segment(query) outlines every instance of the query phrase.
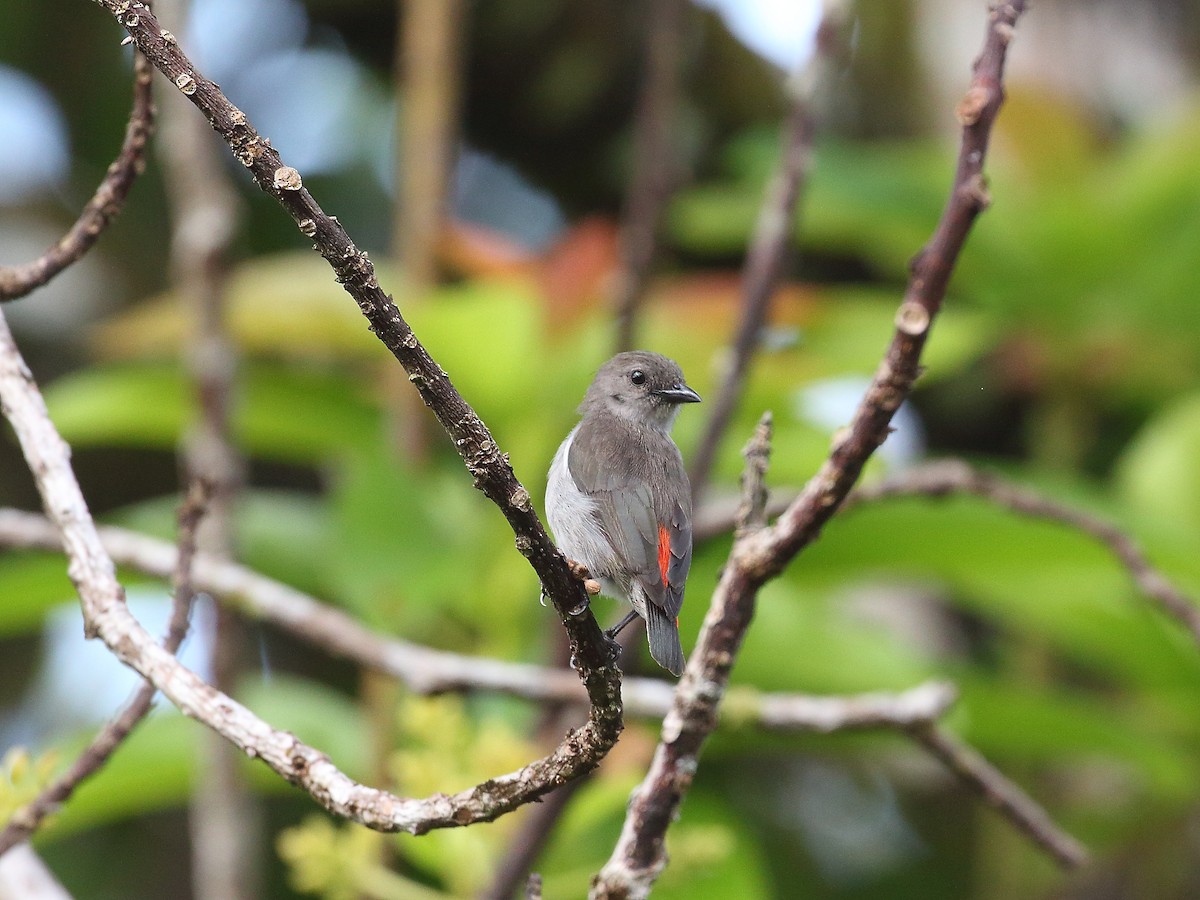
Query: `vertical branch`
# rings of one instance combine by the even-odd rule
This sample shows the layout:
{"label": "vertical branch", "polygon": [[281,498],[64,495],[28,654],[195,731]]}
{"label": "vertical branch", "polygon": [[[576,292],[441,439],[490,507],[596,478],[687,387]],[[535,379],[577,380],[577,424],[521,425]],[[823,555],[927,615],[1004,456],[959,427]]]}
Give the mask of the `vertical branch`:
{"label": "vertical branch", "polygon": [[684,0],[650,0],[644,40],[644,70],[635,118],[632,154],[632,172],[625,199],[624,219],[621,232],[621,269],[616,289],[614,306],[617,320],[616,352],[634,349],[637,312],[644,294],[657,249],[663,210],[680,176],[679,149],[673,135],[679,101],[683,28],[688,5]]}
{"label": "vertical branch", "polygon": [[397,104],[397,132],[399,151],[397,162],[396,192],[399,208],[392,252],[402,260],[410,293],[420,295],[436,282],[437,244],[444,220],[447,194],[454,158],[459,100],[461,27],[464,11],[463,0],[399,0],[400,22],[397,35],[397,72],[404,91]]}
{"label": "vertical branch", "polygon": [[792,242],[797,203],[807,181],[817,126],[814,105],[832,61],[841,24],[836,5],[830,5],[818,29],[816,47],[811,61],[788,80],[787,89],[791,104],[783,126],[781,158],[766,190],[742,274],[741,314],[733,347],[704,432],[694,454],[689,474],[695,502],[702,497],[730,420],[740,397]]}
{"label": "vertical branch", "polygon": [[710,604],[698,639],[676,690],[646,777],[632,796],[622,831],[608,861],[594,879],[589,896],[594,900],[645,897],[666,866],[665,835],[693,781],[702,747],[717,723],[718,712],[740,646],[754,614],[759,584],[737,560],[738,548],[760,529],[754,525],[762,519],[763,480],[770,451],[771,421],[769,414],[762,417],[750,442],[745,446],[746,469],[743,481],[743,511],[740,516],[741,531]]}
{"label": "vertical branch", "polygon": [[[239,203],[209,128],[173,97],[163,110],[163,129],[159,146],[173,225],[170,246],[172,276],[190,325],[185,352],[185,363],[198,413],[185,435],[180,449],[183,483],[203,482],[212,489],[211,511],[197,537],[201,551],[216,559],[234,558],[233,506],[244,479],[245,463],[230,434],[238,358],[226,324],[229,252],[239,218]],[[193,889],[198,900],[233,900],[255,896],[258,881],[256,809],[250,790],[238,770],[238,752],[216,734],[205,733],[198,743],[198,787],[192,798],[190,813]],[[219,604],[208,643],[214,688],[233,695],[240,672],[245,629],[237,615]],[[187,18],[188,0],[159,0],[160,16],[181,23]]]}

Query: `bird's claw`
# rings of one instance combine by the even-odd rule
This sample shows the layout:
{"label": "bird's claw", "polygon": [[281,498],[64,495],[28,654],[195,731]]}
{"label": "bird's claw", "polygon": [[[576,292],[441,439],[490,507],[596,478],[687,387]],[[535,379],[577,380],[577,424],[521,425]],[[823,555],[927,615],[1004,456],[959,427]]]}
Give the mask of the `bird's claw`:
{"label": "bird's claw", "polygon": [[585,589],[589,596],[594,596],[600,593],[601,587],[598,581],[592,578],[589,570],[586,565],[575,560],[567,559],[567,564],[573,576],[582,582]]}
{"label": "bird's claw", "polygon": [[616,638],[607,631],[603,632],[606,647],[609,653],[611,662],[616,663],[620,658],[624,648]]}

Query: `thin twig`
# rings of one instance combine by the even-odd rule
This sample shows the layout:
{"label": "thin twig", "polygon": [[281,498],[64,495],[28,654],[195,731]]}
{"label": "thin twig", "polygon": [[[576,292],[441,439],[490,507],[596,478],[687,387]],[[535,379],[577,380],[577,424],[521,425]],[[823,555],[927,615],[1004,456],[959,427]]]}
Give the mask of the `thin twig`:
{"label": "thin twig", "polygon": [[155,111],[151,86],[153,69],[141,53],[135,53],[133,103],[121,148],[93,195],[69,230],[35,260],[15,266],[0,266],[0,303],[19,298],[42,286],[83,256],[120,212],[134,182],[145,168],[145,150],[154,126]]}
{"label": "thin twig", "polygon": [[[157,688],[147,682],[137,688],[122,711],[108,722],[76,759],[66,772],[13,815],[0,833],[0,855],[33,834],[47,816],[68,800],[80,783],[98,771],[150,711]],[[180,646],[186,634],[194,589],[192,585],[192,564],[195,558],[197,529],[207,507],[208,487],[197,481],[188,492],[178,514],[179,533],[172,576],[173,594],[171,613],[161,647],[173,654]]]}
{"label": "thin twig", "polygon": [[996,810],[1065,868],[1076,868],[1088,862],[1088,852],[1083,845],[1056,825],[1043,808],[987,761],[982,755],[937,724],[923,723],[908,730],[913,738],[952,771],[959,780],[980,795],[985,802]]}
{"label": "thin twig", "polygon": [[[588,702],[576,676],[565,670],[451,653],[380,635],[340,610],[244,566],[200,553],[191,567],[195,588],[253,619],[270,624],[329,653],[402,681],[410,690],[423,695],[462,691],[492,691],[541,703],[558,703],[578,707]],[[897,694],[875,693],[843,697],[761,693],[744,687],[733,691],[722,713],[731,725],[781,731],[828,731],[878,727],[899,727],[940,718],[956,699],[951,685],[936,680]],[[175,564],[177,549],[169,542],[112,526],[102,526],[97,530],[106,552],[120,565],[153,577],[169,578]],[[43,516],[11,509],[0,509],[0,547],[60,551],[63,545],[54,526]],[[647,678],[625,678],[622,685],[626,714],[650,720],[661,720],[671,707],[673,688],[668,682]]]}
{"label": "thin twig", "polygon": [[794,232],[797,204],[807,182],[817,128],[815,102],[828,77],[841,24],[837,6],[830,6],[819,28],[813,59],[791,77],[786,85],[791,104],[784,122],[779,163],[768,184],[743,269],[741,313],[731,355],[724,367],[722,382],[711,404],[708,421],[693,456],[689,474],[694,499],[702,499],[726,430],[741,397],[752,360],[769,313],[770,303],[778,285]]}
{"label": "thin twig", "polygon": [[409,378],[449,436],[478,487],[501,510],[514,532],[516,546],[533,568],[571,638],[572,653],[592,704],[588,723],[575,740],[569,739],[559,750],[565,753],[570,743],[587,758],[586,769],[595,765],[615,742],[621,728],[619,673],[610,658],[605,638],[589,608],[587,595],[538,519],[528,491],[515,476],[510,463],[483,422],[454,387],[445,371],[432,359],[388,295],[380,287],[368,256],[357,248],[339,222],[324,212],[304,186],[299,172],[283,163],[278,153],[214,84],[200,73],[143,3],[127,0],[95,0],[125,28],[137,47],[201,112],[247,168],[260,188],[278,201],[330,265],[336,277],[358,305],[373,332],[408,372]]}
{"label": "thin twig", "polygon": [[1200,604],[1173,585],[1165,575],[1151,564],[1132,537],[1111,523],[1008,482],[996,475],[976,469],[961,461],[945,460],[914,469],[876,484],[858,489],[848,498],[847,506],[904,496],[940,497],[955,493],[973,495],[1023,515],[1059,523],[1088,535],[1107,547],[1127,571],[1140,591],[1157,605],[1164,613],[1184,626],[1196,642],[1200,644]]}
{"label": "thin twig", "polygon": [[674,135],[680,91],[683,27],[689,5],[683,0],[651,0],[646,6],[646,20],[643,43],[644,69],[634,123],[632,172],[627,189],[620,240],[622,261],[616,286],[614,306],[617,327],[616,352],[633,349],[638,309],[643,298],[657,251],[663,211],[679,179],[679,154]]}
{"label": "thin twig", "polygon": [[950,199],[930,242],[914,262],[906,297],[897,315],[894,339],[845,436],[839,439],[825,465],[772,527],[747,531],[737,538],[713,598],[697,645],[685,669],[647,775],[631,801],[622,832],[610,858],[592,882],[591,898],[645,897],[666,865],[665,835],[692,783],[702,745],[717,723],[716,711],[754,610],[758,589],[782,571],[803,547],[810,543],[844,500],[871,454],[886,438],[892,416],[911,389],[929,328],[941,305],[949,276],[973,221],[987,203],[982,172],[990,131],[1002,100],[1003,65],[1014,27],[1026,4],[1019,1],[992,6],[983,52],[976,62],[972,84],[958,112],[963,128],[959,162]]}

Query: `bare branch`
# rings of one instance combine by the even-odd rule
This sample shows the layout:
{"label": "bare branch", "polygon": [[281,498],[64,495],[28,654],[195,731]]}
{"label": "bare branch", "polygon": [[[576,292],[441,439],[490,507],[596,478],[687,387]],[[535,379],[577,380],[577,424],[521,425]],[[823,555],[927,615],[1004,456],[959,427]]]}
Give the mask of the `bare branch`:
{"label": "bare branch", "polygon": [[840,14],[830,6],[819,28],[816,49],[812,60],[789,79],[786,90],[792,102],[783,129],[781,154],[777,169],[768,184],[743,269],[741,314],[731,357],[725,365],[722,382],[713,403],[707,424],[694,454],[689,474],[694,498],[702,498],[728,424],[740,399],[753,356],[760,343],[761,335],[791,244],[798,201],[808,179],[817,127],[814,105],[820,89],[824,87],[832,61],[836,34],[841,30]]}
{"label": "bare branch", "polygon": [[[626,897],[645,897],[667,864],[664,837],[692,783],[704,742],[717,725],[718,709],[727,687],[732,667],[754,613],[759,586],[738,559],[738,546],[760,532],[746,528],[738,539],[714,593],[697,642],[678,685],[647,775],[632,797],[621,834],[608,860],[593,881],[590,896],[596,900]],[[744,525],[753,522],[762,510],[760,488],[770,440],[769,417],[764,418],[744,451],[748,468],[743,480]]]}
{"label": "bare branch", "polygon": [[[422,695],[461,691],[493,691],[537,702],[582,706],[588,701],[576,677],[566,670],[456,654],[380,635],[340,610],[241,565],[200,553],[191,568],[195,589],[237,609],[242,614],[277,627],[328,652],[402,681],[411,690]],[[804,695],[763,693],[743,688],[733,691],[723,714],[736,727],[761,727],[769,730],[826,732],[850,728],[899,727],[940,718],[955,700],[954,688],[943,682],[930,682],[898,694],[876,693],[845,697],[816,697]],[[118,564],[158,578],[170,577],[178,553],[171,543],[116,527],[102,526],[97,530],[106,551]],[[0,508],[0,547],[61,552],[62,542],[53,525],[41,515]],[[628,715],[660,721],[670,709],[674,689],[668,682],[646,678],[623,679],[623,704]]]}
{"label": "bare branch", "polygon": [[326,214],[304,187],[300,173],[283,163],[277,151],[249,123],[244,113],[231,104],[215,83],[205,78],[181,51],[171,33],[165,32],[145,4],[132,0],[97,0],[128,32],[138,49],[202,112],[264,192],[275,198],[332,267],[337,279],[358,304],[371,329],[407,371],[410,380],[443,426],[479,489],[500,508],[514,532],[516,546],[532,565],[571,639],[573,656],[592,703],[583,749],[594,765],[614,743],[621,729],[619,677],[600,628],[587,605],[586,593],[545,531],[533,507],[528,490],[517,479],[508,460],[485,425],[452,384],[447,374],[431,357],[387,294],[381,289],[368,256],[357,248],[337,219]]}
{"label": "bare branch", "polygon": [[0,303],[19,298],[42,286],[83,256],[120,212],[134,182],[144,169],[146,147],[154,126],[155,111],[151,89],[152,67],[140,53],[134,53],[134,94],[133,103],[121,148],[93,195],[65,235],[34,261],[14,266],[0,266]]}
{"label": "bare branch", "polygon": [[1172,584],[1168,578],[1150,563],[1132,538],[1113,524],[1005,481],[996,475],[978,470],[961,461],[945,460],[908,471],[897,477],[856,490],[847,501],[848,506],[901,496],[920,496],[939,497],[955,493],[973,495],[1023,515],[1059,523],[1088,535],[1107,547],[1129,573],[1138,588],[1166,614],[1184,626],[1196,642],[1200,644],[1200,605]]}
{"label": "bare branch", "polygon": [[972,748],[936,724],[924,723],[908,730],[914,739],[941,761],[966,785],[979,794],[984,801],[999,812],[1065,868],[1076,868],[1088,862],[1088,853],[1085,847],[1055,824],[1041,807]]}
{"label": "bare branch", "polygon": [[[64,774],[42,791],[36,798],[13,815],[0,833],[0,856],[35,832],[44,819],[70,798],[79,784],[99,770],[150,711],[156,690],[152,684],[143,683],[135,691],[123,710],[107,723]],[[182,643],[187,631],[192,598],[191,566],[195,556],[197,529],[208,503],[208,489],[203,483],[197,481],[188,492],[178,514],[179,538],[172,578],[174,584],[172,609],[162,647],[169,653],[174,653]]]}
{"label": "bare branch", "polygon": [[637,311],[643,297],[657,250],[663,211],[679,179],[679,152],[673,136],[679,102],[683,29],[689,5],[683,0],[652,0],[647,5],[643,48],[644,68],[634,124],[632,171],[626,195],[621,232],[621,269],[616,285],[614,306],[617,325],[616,351],[634,349]]}
{"label": "bare branch", "polygon": [[[608,861],[593,880],[591,898],[646,897],[666,864],[665,835],[692,783],[702,746],[717,723],[716,710],[727,687],[731,670],[752,617],[759,589],[779,572],[813,539],[845,498],[872,452],[886,439],[891,417],[911,388],[928,331],[944,297],[950,273],[972,223],[987,202],[981,173],[990,131],[1001,103],[1003,63],[1016,21],[1024,11],[1023,1],[992,6],[984,49],[976,64],[968,101],[959,108],[964,132],[952,195],[929,244],[915,260],[907,293],[896,319],[897,329],[890,348],[846,435],[837,441],[830,458],[772,528],[744,529],[736,540],[715,592],[698,641],[681,680],[646,777],[631,800],[622,832]],[[761,509],[762,502],[749,496],[759,479],[749,473],[744,480],[746,508]],[[752,460],[763,455],[752,443],[747,455]]]}
{"label": "bare branch", "polygon": [[855,484],[867,460],[889,435],[892,416],[909,393],[920,370],[920,356],[944,297],[949,278],[973,223],[990,201],[982,172],[992,128],[1003,99],[1002,77],[1006,55],[1017,21],[1025,10],[1024,0],[992,4],[984,48],[975,63],[972,81],[958,112],[963,128],[955,177],[948,201],[930,240],[913,260],[905,297],[895,316],[896,329],[882,362],[848,426],[836,439],[830,456],[772,528],[759,534],[756,547],[747,547],[744,562],[756,569],[755,578],[765,580],[779,573],[801,549],[813,541]]}
{"label": "bare branch", "polygon": [[286,780],[301,787],[332,813],[383,831],[419,832],[491,820],[594,768],[601,754],[615,740],[603,711],[621,708],[617,693],[600,706],[589,706],[589,721],[545,758],[452,796],[438,794],[426,799],[406,799],[359,784],[344,774],[325,756],[288,733],[278,731],[231,698],[210,686],[154,641],[128,609],[110,557],[105,552],[69,463],[69,450],[50,421],[45,404],[0,313],[0,409],[12,425],[47,512],[59,531],[69,560],[68,571],[82,602],[86,636],[101,638],[117,658],[147,679],[186,715],[198,719],[252,757],[258,757]]}

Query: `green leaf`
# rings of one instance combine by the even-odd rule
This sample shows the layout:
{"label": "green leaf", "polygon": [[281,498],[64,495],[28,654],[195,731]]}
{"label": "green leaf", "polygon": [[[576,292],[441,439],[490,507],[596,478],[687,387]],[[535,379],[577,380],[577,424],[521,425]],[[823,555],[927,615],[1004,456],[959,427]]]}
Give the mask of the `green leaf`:
{"label": "green leaf", "polygon": [[1128,447],[1116,470],[1116,481],[1119,490],[1132,509],[1148,519],[1170,524],[1170,530],[1194,545],[1200,534],[1200,436],[1200,394],[1191,394],[1168,406],[1152,419]]}
{"label": "green leaf", "polygon": [[44,616],[53,608],[75,597],[75,590],[68,577],[66,559],[60,554],[26,553],[6,553],[0,556],[0,597],[5,598],[0,605],[0,638],[40,633]]}
{"label": "green leaf", "polygon": [[[381,433],[381,420],[376,406],[366,395],[359,381],[335,373],[264,363],[245,366],[240,373],[234,425],[236,439],[254,455],[291,462],[316,463],[350,446],[378,440]],[[78,371],[55,382],[45,393],[50,412],[65,438],[75,444],[156,447],[166,449],[176,447],[195,413],[183,373],[174,366],[148,363],[140,364],[116,364]]]}

